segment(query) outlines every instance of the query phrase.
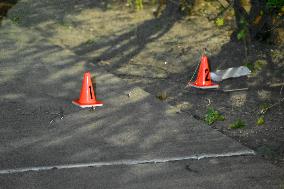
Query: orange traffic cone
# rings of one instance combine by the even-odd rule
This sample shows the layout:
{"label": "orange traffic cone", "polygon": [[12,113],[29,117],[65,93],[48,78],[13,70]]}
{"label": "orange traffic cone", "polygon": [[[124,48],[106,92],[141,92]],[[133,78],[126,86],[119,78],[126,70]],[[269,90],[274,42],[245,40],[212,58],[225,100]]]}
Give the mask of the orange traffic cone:
{"label": "orange traffic cone", "polygon": [[209,67],[208,60],[207,56],[203,55],[202,55],[198,73],[196,81],[192,83],[193,82],[190,82],[186,85],[192,87],[204,89],[217,88],[220,86],[211,82],[210,71]]}
{"label": "orange traffic cone", "polygon": [[103,106],[103,103],[99,101],[96,100],[96,98],[93,87],[93,84],[92,84],[90,72],[86,72],[84,75],[84,79],[83,79],[81,91],[80,96],[80,98],[76,100],[72,101],[72,103],[79,106],[83,108],[90,107]]}

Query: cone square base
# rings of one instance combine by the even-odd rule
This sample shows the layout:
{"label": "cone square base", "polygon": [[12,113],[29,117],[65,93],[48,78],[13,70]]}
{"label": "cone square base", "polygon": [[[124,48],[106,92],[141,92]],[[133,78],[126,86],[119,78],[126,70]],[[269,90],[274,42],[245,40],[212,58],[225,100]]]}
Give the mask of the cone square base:
{"label": "cone square base", "polygon": [[219,85],[217,84],[211,83],[213,84],[207,85],[198,85],[194,83],[190,83],[192,82],[188,83],[188,87],[189,86],[201,89],[210,89],[219,88]]}
{"label": "cone square base", "polygon": [[103,106],[103,103],[101,101],[97,101],[90,103],[84,104],[86,103],[81,103],[80,104],[79,99],[75,100],[73,100],[72,103],[82,108],[95,107],[99,106]]}

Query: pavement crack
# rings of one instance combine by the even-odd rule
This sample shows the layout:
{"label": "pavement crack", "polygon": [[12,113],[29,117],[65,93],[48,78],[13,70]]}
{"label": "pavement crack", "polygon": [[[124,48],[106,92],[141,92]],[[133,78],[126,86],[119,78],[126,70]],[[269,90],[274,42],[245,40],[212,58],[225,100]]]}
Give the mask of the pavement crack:
{"label": "pavement crack", "polygon": [[[234,152],[221,153],[211,154],[204,154],[188,156],[181,157],[159,158],[155,159],[137,160],[121,160],[105,162],[98,162],[84,163],[68,164],[58,165],[35,167],[20,168],[12,169],[0,170],[0,174],[10,174],[21,173],[31,171],[37,171],[35,172],[59,169],[68,169],[81,168],[94,167],[111,166],[126,165],[130,166],[133,165],[150,164],[163,163],[180,161],[189,160],[199,160],[207,158],[218,158],[227,157],[242,156],[255,155],[255,151],[247,149],[249,150],[245,150]],[[188,169],[194,172],[189,166]]]}

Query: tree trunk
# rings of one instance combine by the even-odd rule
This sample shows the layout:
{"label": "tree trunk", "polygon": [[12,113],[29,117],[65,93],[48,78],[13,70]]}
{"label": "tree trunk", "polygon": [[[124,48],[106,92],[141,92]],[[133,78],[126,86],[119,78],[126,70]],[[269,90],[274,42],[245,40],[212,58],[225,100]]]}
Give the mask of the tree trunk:
{"label": "tree trunk", "polygon": [[274,22],[273,21],[273,11],[267,7],[267,1],[265,0],[234,0],[234,6],[235,14],[237,25],[237,32],[238,32],[243,29],[244,25],[244,21],[246,22],[247,32],[248,30],[247,35],[246,37],[250,40],[269,41],[272,35]]}

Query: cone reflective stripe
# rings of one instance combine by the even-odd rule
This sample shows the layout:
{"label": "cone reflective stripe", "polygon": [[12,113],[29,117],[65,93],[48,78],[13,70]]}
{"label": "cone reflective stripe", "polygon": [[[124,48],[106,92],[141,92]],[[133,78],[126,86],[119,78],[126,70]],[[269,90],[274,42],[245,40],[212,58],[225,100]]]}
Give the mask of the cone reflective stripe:
{"label": "cone reflective stripe", "polygon": [[84,75],[83,81],[82,82],[82,86],[80,94],[80,98],[76,100],[72,101],[72,103],[79,106],[83,108],[90,107],[103,106],[103,103],[99,101],[96,100],[96,96],[94,91],[93,84],[92,84],[90,72],[86,72]]}
{"label": "cone reflective stripe", "polygon": [[194,88],[208,89],[213,88],[217,88],[220,86],[217,84],[215,84],[211,81],[210,72],[208,61],[208,60],[207,56],[203,55],[202,54],[201,61],[198,72],[197,78],[195,82],[189,82],[187,86],[196,87]]}

